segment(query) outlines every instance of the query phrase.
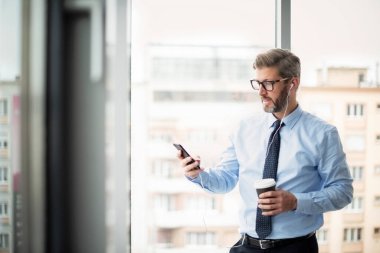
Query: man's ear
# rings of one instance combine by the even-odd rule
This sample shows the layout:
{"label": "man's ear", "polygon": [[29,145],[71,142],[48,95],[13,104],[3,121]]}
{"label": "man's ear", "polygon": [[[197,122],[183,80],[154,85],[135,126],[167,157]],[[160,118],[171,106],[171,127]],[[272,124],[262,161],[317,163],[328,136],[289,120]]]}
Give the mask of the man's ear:
{"label": "man's ear", "polygon": [[299,85],[300,80],[299,77],[293,77],[291,83],[291,87],[290,85],[289,91],[293,89],[297,89]]}

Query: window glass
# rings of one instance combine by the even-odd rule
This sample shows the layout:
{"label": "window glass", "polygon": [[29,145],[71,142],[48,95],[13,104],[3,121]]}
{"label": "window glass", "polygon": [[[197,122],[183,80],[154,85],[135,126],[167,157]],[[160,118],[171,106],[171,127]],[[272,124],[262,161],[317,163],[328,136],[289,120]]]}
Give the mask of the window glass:
{"label": "window glass", "polygon": [[346,210],[352,212],[358,212],[362,211],[363,207],[363,197],[354,197],[351,203],[347,206],[346,205]]}
{"label": "window glass", "polygon": [[[379,87],[380,82],[379,75],[380,43],[380,35],[372,31],[372,24],[376,24],[380,22],[380,16],[376,13],[380,8],[380,2],[376,0],[357,1],[353,0],[348,0],[343,2],[339,0],[323,0],[316,2],[311,2],[299,0],[292,0],[292,27],[291,32],[292,40],[292,49],[302,60],[302,81],[304,85],[322,85],[347,86],[356,87],[360,86]],[[323,18],[320,16],[323,12]]]}
{"label": "window glass", "polygon": [[319,244],[323,244],[327,243],[328,239],[328,230],[323,228],[322,228],[317,231],[316,232],[317,239]]}
{"label": "window glass", "polygon": [[[359,211],[363,213],[363,218],[373,214],[372,208],[364,208],[364,201],[373,200],[371,189],[362,185],[377,185],[378,177],[366,177],[366,168],[374,168],[374,161],[378,164],[376,137],[378,128],[369,126],[378,125],[378,108],[380,92],[380,34],[373,32],[372,25],[380,23],[378,12],[380,8],[380,2],[376,0],[357,1],[323,0],[316,2],[297,0],[292,0],[291,22],[291,33],[292,51],[301,58],[301,82],[299,94],[302,99],[301,105],[336,126],[342,139],[343,146],[354,180],[360,180],[361,183],[354,183],[354,192],[360,192],[361,196],[354,198],[352,203],[346,208],[352,211]],[[345,212],[325,213],[325,226],[329,228],[329,241],[324,247],[325,252],[334,252],[336,248],[343,248],[342,241],[339,236],[342,232],[342,227],[346,227],[344,231],[344,241],[349,242],[361,241],[361,231],[371,231],[373,222],[380,223],[380,216],[370,221],[352,221],[353,214]],[[376,251],[376,246],[363,240],[363,247],[370,251]],[[327,101],[332,109],[328,110],[318,104]],[[348,216],[340,219],[336,215]]]}
{"label": "window glass", "polygon": [[358,180],[358,181],[362,179],[363,175],[363,166],[350,166],[350,171],[351,175],[354,180]]}
{"label": "window glass", "polygon": [[8,253],[20,252],[22,244],[21,238],[23,229],[21,218],[22,208],[21,187],[21,170],[20,155],[21,105],[20,94],[21,89],[20,82],[21,68],[20,64],[21,60],[21,0],[0,0],[0,104],[0,251]]}
{"label": "window glass", "polygon": [[184,177],[176,157],[176,151],[172,144],[176,142],[181,143],[190,154],[201,156],[203,167],[215,165],[227,143],[232,129],[245,114],[251,113],[258,98],[251,88],[249,80],[253,78],[252,63],[257,53],[265,49],[275,47],[275,1],[245,0],[192,0],[178,1],[174,0],[152,1],[144,0],[132,2],[132,128],[134,133],[132,139],[132,200],[132,248],[132,252],[186,252],[189,248],[193,249],[208,247],[208,252],[223,252],[237,240],[237,212],[231,212],[232,207],[237,206],[238,195],[237,191],[230,193],[230,204],[225,202],[227,198],[218,198],[211,196],[192,184]]}
{"label": "window glass", "polygon": [[0,39],[0,81],[14,81],[20,78],[20,74],[21,68],[20,64],[21,50],[21,38],[20,27],[21,21],[20,17],[21,9],[21,0],[0,0],[0,35],[2,39]]}
{"label": "window glass", "polygon": [[357,242],[362,240],[362,228],[348,228],[344,229],[344,242]]}

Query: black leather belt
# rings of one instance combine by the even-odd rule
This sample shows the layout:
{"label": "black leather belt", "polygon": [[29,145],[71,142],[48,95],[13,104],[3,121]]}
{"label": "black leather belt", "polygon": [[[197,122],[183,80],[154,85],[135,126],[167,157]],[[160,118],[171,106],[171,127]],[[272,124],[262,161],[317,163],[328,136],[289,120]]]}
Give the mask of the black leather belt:
{"label": "black leather belt", "polygon": [[268,249],[286,245],[291,244],[295,242],[307,239],[311,237],[316,233],[313,232],[309,234],[304,236],[294,238],[284,239],[265,239],[261,240],[250,236],[246,234],[242,236],[244,237],[241,239],[246,241],[243,243],[247,243],[249,245],[255,246],[261,249]]}

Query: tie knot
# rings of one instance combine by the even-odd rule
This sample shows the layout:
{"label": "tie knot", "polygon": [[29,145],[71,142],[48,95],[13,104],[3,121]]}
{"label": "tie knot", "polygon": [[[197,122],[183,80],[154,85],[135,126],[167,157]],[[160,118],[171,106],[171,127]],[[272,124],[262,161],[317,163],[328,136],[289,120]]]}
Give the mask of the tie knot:
{"label": "tie knot", "polygon": [[[281,121],[281,120],[276,120],[274,123],[274,127],[276,131],[280,126]],[[285,124],[283,123],[281,125],[282,126]]]}

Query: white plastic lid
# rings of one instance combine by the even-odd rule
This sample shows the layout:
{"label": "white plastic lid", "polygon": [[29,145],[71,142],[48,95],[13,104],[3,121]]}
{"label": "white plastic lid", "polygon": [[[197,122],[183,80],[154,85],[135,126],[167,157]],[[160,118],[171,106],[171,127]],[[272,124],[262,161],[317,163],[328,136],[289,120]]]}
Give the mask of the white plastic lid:
{"label": "white plastic lid", "polygon": [[276,183],[274,179],[272,178],[268,178],[264,179],[261,179],[254,182],[255,189],[256,188],[260,188],[258,189],[266,188],[276,185]]}

